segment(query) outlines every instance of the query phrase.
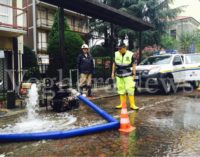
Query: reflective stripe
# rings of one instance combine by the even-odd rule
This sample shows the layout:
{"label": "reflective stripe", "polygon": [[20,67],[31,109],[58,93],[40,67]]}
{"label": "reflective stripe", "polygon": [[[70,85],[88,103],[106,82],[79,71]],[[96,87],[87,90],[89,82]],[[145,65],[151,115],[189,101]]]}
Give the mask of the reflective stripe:
{"label": "reflective stripe", "polygon": [[115,62],[116,66],[123,67],[132,67],[132,64],[120,64],[116,63]]}
{"label": "reflective stripe", "polygon": [[129,123],[129,119],[127,118],[120,118],[120,123],[124,124],[128,124]]}
{"label": "reflective stripe", "polygon": [[115,52],[115,58],[116,72],[116,76],[120,77],[124,77],[131,76],[132,74],[132,69],[131,71],[132,66],[132,62],[133,54],[132,52],[127,50],[125,54],[123,56],[119,51]]}
{"label": "reflective stripe", "polygon": [[128,109],[124,108],[121,110],[121,114],[127,114],[127,110]]}
{"label": "reflective stripe", "polygon": [[133,75],[132,74],[132,72],[128,72],[130,73],[120,74],[116,74],[116,76],[121,77],[125,77]]}

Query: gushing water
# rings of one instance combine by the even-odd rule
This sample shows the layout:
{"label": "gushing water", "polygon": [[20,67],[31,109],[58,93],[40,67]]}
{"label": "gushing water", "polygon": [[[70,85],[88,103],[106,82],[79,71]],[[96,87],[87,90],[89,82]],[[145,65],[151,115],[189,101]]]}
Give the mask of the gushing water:
{"label": "gushing water", "polygon": [[36,84],[32,84],[31,88],[28,93],[28,98],[26,100],[27,107],[27,111],[28,115],[27,116],[27,120],[33,120],[37,118],[38,117],[38,113],[37,113],[39,110],[38,99],[39,95],[38,94],[38,90]]}
{"label": "gushing water", "polygon": [[73,125],[77,120],[77,118],[67,113],[54,114],[50,113],[40,114],[39,113],[38,96],[39,97],[38,93],[38,89],[36,84],[32,84],[31,88],[28,93],[28,96],[26,100],[27,111],[27,115],[20,117],[15,124],[7,124],[0,128],[0,133],[19,133],[38,132],[48,131],[63,130],[72,129],[76,127]]}

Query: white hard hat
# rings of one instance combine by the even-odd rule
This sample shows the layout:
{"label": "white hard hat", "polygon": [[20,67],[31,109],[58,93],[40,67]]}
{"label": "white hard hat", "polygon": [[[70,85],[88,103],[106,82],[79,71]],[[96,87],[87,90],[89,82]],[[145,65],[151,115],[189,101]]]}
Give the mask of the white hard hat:
{"label": "white hard hat", "polygon": [[4,84],[3,83],[2,79],[1,81],[0,79],[0,85]]}
{"label": "white hard hat", "polygon": [[89,48],[87,44],[83,44],[81,47],[81,49],[88,49]]}

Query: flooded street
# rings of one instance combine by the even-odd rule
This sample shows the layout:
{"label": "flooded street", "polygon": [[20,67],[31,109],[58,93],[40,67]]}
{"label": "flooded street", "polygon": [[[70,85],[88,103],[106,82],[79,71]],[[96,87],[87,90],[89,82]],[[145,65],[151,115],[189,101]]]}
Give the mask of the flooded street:
{"label": "flooded street", "polygon": [[[144,93],[136,96],[136,103],[142,109],[137,112],[130,110],[129,105],[128,106],[129,117],[132,125],[136,127],[135,131],[129,134],[122,134],[117,130],[108,131],[94,134],[59,140],[48,140],[29,142],[0,143],[0,157],[15,157],[28,156],[35,157],[44,156],[49,157],[72,156],[97,156],[101,157],[108,156],[180,156],[200,156],[200,108],[199,93],[196,91],[192,93],[179,92],[176,94],[167,96],[163,95],[153,95]],[[78,109],[68,112],[68,114],[78,118],[74,124],[80,127],[83,122],[83,126],[105,123],[103,119],[82,103]],[[112,98],[107,98],[95,100],[94,102],[103,109],[119,120],[120,110],[113,109],[119,102],[118,97],[110,97]],[[7,119],[3,119],[4,123]]]}

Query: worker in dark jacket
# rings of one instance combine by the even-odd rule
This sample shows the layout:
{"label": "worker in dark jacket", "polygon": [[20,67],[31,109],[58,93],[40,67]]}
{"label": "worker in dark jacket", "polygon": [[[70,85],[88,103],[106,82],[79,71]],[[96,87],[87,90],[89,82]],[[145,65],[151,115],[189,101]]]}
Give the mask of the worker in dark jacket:
{"label": "worker in dark jacket", "polygon": [[94,69],[94,65],[93,58],[89,52],[89,48],[87,44],[83,44],[81,48],[82,48],[82,53],[80,54],[79,55],[77,59],[77,67],[79,71],[80,76],[79,85],[81,94],[82,92],[84,87],[86,87],[88,92],[88,97],[92,97],[91,89],[92,83],[92,76]]}

